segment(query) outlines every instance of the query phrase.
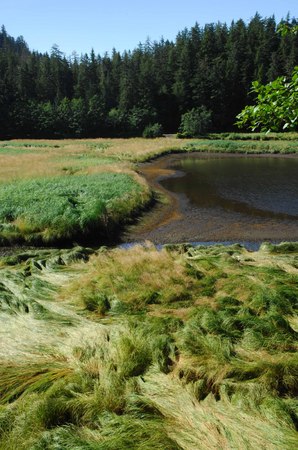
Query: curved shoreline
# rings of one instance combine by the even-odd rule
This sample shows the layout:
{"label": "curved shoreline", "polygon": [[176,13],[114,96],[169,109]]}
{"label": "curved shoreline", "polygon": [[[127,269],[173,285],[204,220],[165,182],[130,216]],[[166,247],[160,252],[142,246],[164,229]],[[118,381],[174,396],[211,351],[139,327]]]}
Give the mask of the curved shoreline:
{"label": "curved shoreline", "polygon": [[[144,202],[138,195],[132,211],[125,211],[125,201],[120,210],[120,217],[113,204],[104,218],[104,226],[108,216],[110,226],[96,227],[86,231],[85,235],[69,233],[55,241],[52,236],[50,240],[43,241],[38,235],[31,239],[28,233],[23,240],[21,236],[11,239],[2,239],[0,249],[6,252],[8,248],[23,248],[31,245],[35,248],[44,247],[70,247],[78,243],[95,247],[102,245],[113,246],[122,241],[133,241],[152,238],[152,230],[157,226],[166,227],[182,219],[184,213],[182,206],[187,202],[180,196],[170,192],[161,185],[162,180],[179,176],[178,172],[168,167],[170,160],[185,158],[189,155],[203,159],[216,158],[298,158],[298,147],[289,146],[287,141],[274,141],[267,143],[256,141],[245,142],[234,140],[208,140],[204,139],[180,141],[176,139],[161,138],[153,141],[136,140],[116,141],[101,153],[96,155],[102,145],[101,141],[92,142],[92,144],[79,142],[78,146],[71,142],[66,145],[62,155],[59,149],[59,159],[53,160],[52,148],[50,154],[46,148],[37,161],[45,177],[53,176],[52,171],[57,176],[61,177],[61,171],[63,176],[109,172],[122,173],[130,173],[147,192],[147,197]],[[90,162],[86,165],[77,165],[77,158],[83,156],[96,158],[113,159],[113,163],[89,167]],[[18,171],[36,155],[32,150],[16,167],[20,181],[24,176],[23,172]],[[66,167],[64,159],[67,155],[67,164],[76,163],[74,173],[71,165]],[[27,169],[24,179],[31,180],[31,173]],[[224,143],[232,146],[230,152],[225,151]],[[211,240],[209,235],[204,241]],[[149,192],[149,185],[153,193]],[[174,228],[171,233],[176,234]],[[181,242],[180,238],[174,241]],[[69,173],[65,172],[68,167]],[[297,153],[287,153],[292,151]]]}
{"label": "curved shoreline", "polygon": [[[218,243],[228,241],[233,242],[248,241],[260,243],[267,240],[274,242],[291,241],[298,241],[298,231],[297,226],[289,228],[288,232],[280,237],[278,226],[273,226],[272,232],[265,231],[260,228],[255,236],[251,233],[245,236],[238,234],[234,236],[230,233],[222,237],[219,233],[209,234],[205,231],[199,238],[193,234],[191,222],[196,219],[194,209],[190,207],[187,197],[183,194],[176,194],[166,189],[160,181],[175,177],[183,176],[182,172],[170,168],[174,162],[188,157],[202,159],[250,158],[298,159],[298,154],[271,154],[265,153],[259,154],[188,152],[179,153],[164,155],[159,158],[149,162],[143,163],[138,166],[138,173],[143,176],[153,191],[157,193],[158,202],[151,210],[146,212],[139,220],[138,224],[128,227],[122,238],[122,242],[137,242],[149,240],[157,244],[188,242],[211,242]],[[188,217],[187,229],[181,240],[181,227],[185,227],[185,217]],[[174,229],[178,227],[179,233]]]}

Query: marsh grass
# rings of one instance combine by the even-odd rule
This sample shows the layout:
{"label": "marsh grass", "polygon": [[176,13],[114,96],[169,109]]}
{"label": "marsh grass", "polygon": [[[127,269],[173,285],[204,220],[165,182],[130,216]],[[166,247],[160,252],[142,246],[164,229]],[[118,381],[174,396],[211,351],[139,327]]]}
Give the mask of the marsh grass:
{"label": "marsh grass", "polygon": [[148,160],[164,154],[180,151],[228,151],[244,153],[288,153],[298,152],[295,142],[298,134],[292,133],[271,134],[267,135],[257,134],[237,133],[231,134],[210,135],[209,139],[191,139],[179,140],[175,138],[159,138],[151,140],[139,138],[125,139],[54,140],[38,140],[34,141],[20,140],[1,142],[0,146],[1,150],[0,182],[27,178],[34,178],[38,176],[53,176],[61,174],[63,167],[74,167],[78,170],[94,170],[99,171],[101,166],[106,166],[110,160],[111,166],[121,163],[123,172],[127,163],[131,169],[134,163]]}
{"label": "marsh grass", "polygon": [[[26,298],[29,305],[33,298],[39,299],[34,280],[46,281],[48,296],[42,303],[48,310],[70,318],[71,326],[60,320],[18,312],[10,315],[1,312],[1,331],[7,330],[1,345],[0,393],[0,449],[6,449],[139,449],[200,449],[239,448],[294,449],[297,441],[298,411],[296,398],[298,370],[297,349],[297,272],[290,263],[297,256],[294,251],[288,253],[286,245],[251,253],[239,246],[203,248],[177,246],[159,251],[149,245],[128,249],[100,250],[89,259],[91,250],[81,248],[65,251],[38,250],[19,253],[1,268],[13,282],[10,286],[12,296],[23,283],[24,268],[28,266]],[[173,299],[173,278],[178,295]],[[158,299],[152,298],[152,292],[159,292]],[[65,287],[57,293],[57,287],[63,283]]]}
{"label": "marsh grass", "polygon": [[71,351],[66,354],[49,354],[47,358],[16,363],[5,363],[0,373],[1,399],[6,408],[0,409],[0,448],[7,448],[8,442],[12,449],[18,444],[18,440],[22,436],[21,448],[28,448],[34,444],[38,448],[53,448],[54,443],[69,445],[74,442],[79,442],[88,448],[88,441],[91,448],[104,448],[148,448],[155,443],[158,448],[179,448],[168,436],[164,429],[161,416],[157,412],[138,406],[133,399],[135,395],[140,395],[139,380],[159,358],[155,355],[158,346],[147,340],[142,329],[129,324],[123,325],[107,332],[98,328],[95,334],[85,342],[73,341]]}
{"label": "marsh grass", "polygon": [[[195,397],[195,386],[191,383],[186,387],[175,379],[160,375],[155,375],[148,383],[144,383],[143,388],[146,395],[155,407],[163,414],[169,435],[184,449],[207,449],[230,448],[245,449],[264,448],[272,449],[281,448],[294,449],[297,436],[288,414],[278,415],[275,400],[264,402],[259,410],[254,401],[245,407],[232,398],[232,402],[226,395],[222,395],[221,400],[216,399],[211,393],[204,400],[198,401]],[[280,411],[286,411],[286,407],[280,407]]]}
{"label": "marsh grass", "polygon": [[[95,230],[102,234],[101,239],[108,241],[110,235],[119,233],[123,220],[129,219],[152,200],[152,194],[144,181],[135,173],[135,163],[149,160],[167,153],[195,151],[245,153],[297,153],[297,144],[290,134],[282,135],[263,136],[251,135],[252,139],[248,140],[248,135],[218,135],[213,139],[195,140],[191,139],[180,141],[174,138],[159,138],[152,140],[138,138],[132,139],[98,139],[50,141],[46,140],[31,141],[21,140],[2,142],[0,146],[1,159],[0,174],[0,243],[6,245],[25,242],[35,245],[58,242],[65,240],[77,240],[79,236],[91,236]],[[129,181],[123,183],[123,177],[131,177]],[[107,192],[114,193],[107,197]]]}
{"label": "marsh grass", "polygon": [[225,133],[212,133],[208,136],[210,140],[211,139],[237,140],[261,141],[280,140],[289,141],[293,140],[297,140],[298,134],[297,132],[277,133],[272,132],[266,133],[231,133],[227,132]]}
{"label": "marsh grass", "polygon": [[121,171],[126,173],[127,167],[132,168],[132,163],[150,158],[164,152],[168,152],[173,148],[180,148],[181,144],[175,139],[166,139],[162,138],[154,140],[138,139],[100,139],[78,140],[38,140],[34,141],[20,140],[1,142],[0,147],[1,158],[0,175],[0,182],[9,182],[13,180],[28,179],[39,177],[45,177],[62,175],[64,167],[75,167],[75,169],[85,173],[100,172],[102,166],[111,165],[110,171],[119,171],[118,163],[121,163]]}
{"label": "marsh grass", "polygon": [[298,147],[297,141],[295,139],[282,141],[276,140],[235,140],[217,139],[219,140],[200,140],[188,143],[183,148],[188,151],[216,152],[247,154],[259,154],[263,153],[270,154],[290,154],[297,153]]}
{"label": "marsh grass", "polygon": [[87,237],[96,231],[103,234],[108,240],[109,232],[112,236],[114,223],[119,223],[132,214],[133,210],[145,204],[150,196],[148,192],[128,174],[104,173],[99,175],[84,176],[80,175],[38,179],[29,181],[21,181],[0,186],[0,237],[3,242],[25,241],[31,243],[40,242],[49,243],[78,237],[79,235]]}
{"label": "marsh grass", "polygon": [[[0,450],[86,449],[187,450],[229,448],[242,449],[296,449],[298,433],[297,381],[298,373],[297,346],[298,251],[296,244],[283,244],[278,246],[264,245],[259,252],[249,253],[240,246],[218,246],[194,248],[188,245],[169,247],[160,251],[151,246],[96,251],[79,247],[69,250],[41,249],[17,251],[14,255],[0,257]],[[218,140],[182,140],[164,138],[151,141],[141,139],[61,141],[13,141],[2,145],[0,176],[1,207],[4,212],[1,234],[15,242],[19,239],[53,242],[58,239],[100,230],[108,234],[151,196],[145,183],[134,171],[134,164],[185,147],[184,151],[297,152],[297,147],[291,134],[279,142],[277,137],[238,135],[220,136]]]}
{"label": "marsh grass", "polygon": [[90,310],[96,310],[97,302],[99,310],[103,301],[110,304],[107,309],[113,311],[113,304],[123,303],[129,311],[134,312],[149,310],[153,308],[161,309],[165,307],[176,308],[184,305],[188,306],[193,304],[199,291],[199,285],[196,289],[196,281],[187,272],[185,265],[181,262],[178,254],[169,252],[165,249],[158,252],[152,247],[135,246],[127,250],[117,249],[101,254],[99,258],[94,258],[92,270],[87,275],[80,278],[77,285],[74,284],[72,296],[77,297],[78,303]]}
{"label": "marsh grass", "polygon": [[46,360],[40,362],[23,365],[24,364],[18,364],[6,363],[4,367],[0,369],[0,378],[1,400],[2,404],[9,403],[23,395],[24,393],[29,394],[33,392],[42,392],[48,390],[55,382],[68,376],[73,370],[66,368],[63,364],[59,364],[59,361],[50,363]]}

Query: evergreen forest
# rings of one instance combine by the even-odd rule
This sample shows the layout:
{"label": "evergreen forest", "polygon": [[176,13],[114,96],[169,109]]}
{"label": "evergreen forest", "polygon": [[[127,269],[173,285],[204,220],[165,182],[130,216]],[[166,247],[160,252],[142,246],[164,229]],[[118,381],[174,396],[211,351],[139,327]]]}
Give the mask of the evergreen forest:
{"label": "evergreen forest", "polygon": [[[92,49],[90,54],[66,56],[55,44],[49,54],[31,50],[22,36],[15,38],[10,36],[3,25],[0,34],[0,138],[56,138],[113,136],[141,136],[145,128],[151,125],[167,133],[178,132],[182,116],[195,108],[201,108],[208,117],[209,131],[230,131],[234,129],[237,115],[246,106],[253,102],[251,91],[252,82],[267,83],[282,75],[290,77],[298,61],[298,34],[283,34],[277,32],[279,26],[274,17],[264,18],[257,14],[247,23],[240,19],[230,24],[212,23],[202,27],[197,23],[191,28],[179,32],[174,42],[163,39],[158,42],[148,40],[132,51],[119,52],[114,49],[109,53],[97,56]],[[287,22],[292,26],[297,26],[298,20],[287,17]]]}

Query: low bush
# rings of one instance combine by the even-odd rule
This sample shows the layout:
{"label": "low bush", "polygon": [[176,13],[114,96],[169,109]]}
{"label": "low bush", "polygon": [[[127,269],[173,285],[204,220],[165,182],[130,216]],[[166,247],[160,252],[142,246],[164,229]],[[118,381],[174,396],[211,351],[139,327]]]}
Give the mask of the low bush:
{"label": "low bush", "polygon": [[211,125],[212,121],[211,120],[212,112],[203,105],[202,107],[194,108],[182,115],[181,120],[178,137],[196,137],[200,135],[204,134],[210,130]]}
{"label": "low bush", "polygon": [[144,130],[143,133],[143,137],[148,139],[149,138],[155,138],[160,137],[163,135],[163,131],[162,126],[158,123],[156,123],[152,125],[148,125]]}

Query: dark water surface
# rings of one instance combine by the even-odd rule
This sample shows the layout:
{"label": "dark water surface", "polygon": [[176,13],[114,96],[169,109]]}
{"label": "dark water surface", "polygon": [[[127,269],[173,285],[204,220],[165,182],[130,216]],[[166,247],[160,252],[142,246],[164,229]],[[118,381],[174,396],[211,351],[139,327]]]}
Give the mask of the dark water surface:
{"label": "dark water surface", "polygon": [[165,223],[156,224],[138,238],[151,240],[157,243],[194,241],[231,242],[259,242],[267,240],[277,242],[284,240],[298,240],[298,157],[266,156],[220,156],[180,155],[175,157],[164,158],[162,162],[162,168],[171,169],[170,175],[157,175],[157,181],[176,201],[172,204],[177,213]]}
{"label": "dark water surface", "polygon": [[172,177],[162,181],[161,184],[167,189],[175,193],[184,194],[192,205],[198,208],[220,209],[226,212],[238,213],[246,215],[248,220],[253,222],[262,217],[267,218],[298,219],[298,159],[266,158],[241,158],[201,159],[188,157],[177,162],[170,167],[183,172],[180,177]]}

